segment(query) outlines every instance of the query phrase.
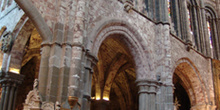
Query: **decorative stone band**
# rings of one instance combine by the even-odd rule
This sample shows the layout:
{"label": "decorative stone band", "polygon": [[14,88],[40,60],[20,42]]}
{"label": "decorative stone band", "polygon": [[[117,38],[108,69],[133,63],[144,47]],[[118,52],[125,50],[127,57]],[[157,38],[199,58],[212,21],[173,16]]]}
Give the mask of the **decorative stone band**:
{"label": "decorative stone band", "polygon": [[0,83],[3,84],[1,83],[6,83],[10,82],[11,83],[15,83],[17,85],[21,84],[24,78],[24,76],[23,75],[10,72],[6,72],[2,71],[0,73]]}
{"label": "decorative stone band", "polygon": [[138,80],[136,81],[138,88],[139,86],[139,93],[138,91],[139,94],[143,93],[152,94],[156,94],[158,86],[160,85],[160,82],[159,82],[155,80]]}
{"label": "decorative stone band", "polygon": [[41,47],[47,46],[51,46],[50,47],[54,45],[57,45],[61,47],[63,46],[67,46],[67,45],[71,47],[82,47],[80,48],[85,49],[83,44],[79,43],[64,43],[52,42],[54,43],[46,42],[48,43],[43,43],[42,42]]}

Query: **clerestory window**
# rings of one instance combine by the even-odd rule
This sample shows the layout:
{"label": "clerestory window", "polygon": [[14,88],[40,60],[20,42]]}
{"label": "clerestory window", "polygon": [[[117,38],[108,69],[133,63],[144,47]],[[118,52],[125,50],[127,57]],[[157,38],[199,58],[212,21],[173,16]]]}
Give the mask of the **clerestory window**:
{"label": "clerestory window", "polygon": [[207,42],[209,43],[207,48],[210,48],[210,53],[212,58],[218,59],[219,57],[219,40],[217,30],[216,22],[217,18],[216,20],[217,17],[215,13],[211,7],[207,6],[205,8],[206,14],[205,12],[206,18],[207,30],[208,36],[207,36],[208,38],[206,39],[210,40]]}

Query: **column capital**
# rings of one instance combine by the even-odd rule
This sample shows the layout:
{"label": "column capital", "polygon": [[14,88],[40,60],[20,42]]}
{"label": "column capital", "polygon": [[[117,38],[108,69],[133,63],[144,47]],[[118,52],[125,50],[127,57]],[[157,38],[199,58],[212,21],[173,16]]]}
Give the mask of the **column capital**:
{"label": "column capital", "polygon": [[136,80],[137,86],[139,86],[139,93],[138,91],[139,95],[141,93],[156,94],[157,90],[159,85],[161,85],[161,83],[155,80]]}
{"label": "column capital", "polygon": [[0,83],[2,84],[6,83],[4,84],[9,83],[19,85],[21,84],[24,78],[24,75],[18,74],[11,72],[7,71],[9,72],[1,71],[0,74]]}
{"label": "column capital", "polygon": [[86,50],[86,53],[87,59],[91,61],[92,63],[92,64],[96,65],[97,61],[98,63],[98,58],[94,55],[88,50]]}
{"label": "column capital", "polygon": [[86,59],[85,69],[87,69],[91,71],[92,71],[92,68],[97,64],[98,60],[99,59],[88,50],[85,51]]}
{"label": "column capital", "polygon": [[24,77],[23,75],[11,72],[6,72],[1,70],[0,73],[0,84],[4,85],[3,86],[3,94],[0,96],[2,97],[0,105],[0,109],[3,110],[9,109],[10,110],[14,110],[16,99],[17,88],[20,84],[21,86],[22,80],[23,82]]}

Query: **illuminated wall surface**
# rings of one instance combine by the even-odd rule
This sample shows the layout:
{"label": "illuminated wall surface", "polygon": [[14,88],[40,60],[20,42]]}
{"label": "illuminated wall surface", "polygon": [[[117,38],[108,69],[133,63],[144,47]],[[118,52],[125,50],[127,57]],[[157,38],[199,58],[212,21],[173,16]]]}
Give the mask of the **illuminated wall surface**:
{"label": "illuminated wall surface", "polygon": [[216,102],[219,109],[220,106],[220,85],[219,87],[220,83],[220,61],[216,60],[212,60],[213,64],[213,70],[214,82],[215,90],[216,98]]}

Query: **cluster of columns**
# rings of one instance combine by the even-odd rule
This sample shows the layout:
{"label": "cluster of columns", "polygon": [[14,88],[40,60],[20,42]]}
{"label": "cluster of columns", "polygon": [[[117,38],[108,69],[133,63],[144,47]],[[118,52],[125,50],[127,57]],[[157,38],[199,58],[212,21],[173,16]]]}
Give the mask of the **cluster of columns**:
{"label": "cluster of columns", "polygon": [[1,80],[0,81],[2,88],[1,100],[0,105],[0,109],[3,110],[15,110],[16,98],[18,87],[22,82],[24,77],[23,75],[18,74],[10,72],[6,72],[2,71],[0,73]]}
{"label": "cluster of columns", "polygon": [[93,69],[95,65],[96,67],[96,64],[98,61],[99,60],[88,51],[87,50],[85,54],[85,58],[84,71],[85,69],[83,81],[84,87],[81,89],[83,89],[82,102],[82,110],[90,110],[90,105],[92,100],[91,99],[91,93],[92,79]]}
{"label": "cluster of columns", "polygon": [[173,89],[172,85],[170,86],[162,84],[162,83],[155,80],[137,80],[137,85],[139,88],[139,93],[138,91],[139,97],[139,110],[173,110]]}

